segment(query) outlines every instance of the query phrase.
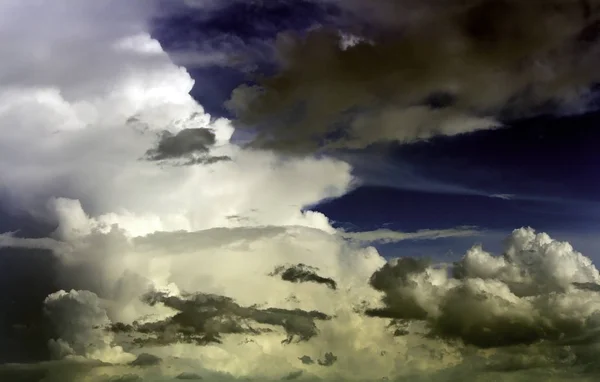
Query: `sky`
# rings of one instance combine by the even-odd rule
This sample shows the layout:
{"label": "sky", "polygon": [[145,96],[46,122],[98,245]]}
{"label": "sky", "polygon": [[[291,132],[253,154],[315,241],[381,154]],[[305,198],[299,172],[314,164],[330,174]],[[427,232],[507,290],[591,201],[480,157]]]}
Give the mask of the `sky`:
{"label": "sky", "polygon": [[600,165],[595,148],[599,133],[600,2],[593,0],[518,1],[514,0],[134,0],[76,1],[4,0],[0,8],[0,224],[0,380],[65,382],[209,380],[392,381],[596,381],[599,373],[600,287],[599,258],[600,184],[595,176]]}

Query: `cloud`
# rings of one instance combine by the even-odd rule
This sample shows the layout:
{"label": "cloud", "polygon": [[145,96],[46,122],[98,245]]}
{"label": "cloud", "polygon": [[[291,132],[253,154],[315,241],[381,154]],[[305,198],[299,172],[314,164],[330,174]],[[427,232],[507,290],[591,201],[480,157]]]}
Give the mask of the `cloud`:
{"label": "cloud", "polygon": [[232,160],[227,156],[208,156],[210,149],[216,142],[215,133],[209,129],[195,128],[186,128],[174,134],[168,131],[164,131],[160,136],[160,139],[155,148],[147,150],[145,156],[148,160],[153,161],[165,162],[172,160],[183,159],[185,164],[212,164],[224,160]]}
{"label": "cloud", "polygon": [[[379,320],[364,317],[359,308],[364,299],[376,303],[379,295],[367,285],[369,276],[385,263],[374,249],[351,246],[341,238],[321,230],[304,227],[243,227],[191,232],[165,232],[134,238],[115,228],[110,232],[93,231],[89,234],[69,237],[67,246],[59,246],[56,255],[62,260],[61,275],[79,288],[96,294],[104,307],[108,320],[89,320],[91,325],[102,324],[103,339],[112,336],[111,347],[121,346],[123,351],[136,356],[143,353],[152,354],[163,359],[162,364],[172,367],[160,372],[175,376],[184,372],[195,372],[207,379],[211,372],[226,372],[238,377],[257,376],[276,379],[298,370],[302,364],[298,359],[306,354],[328,365],[333,361],[324,354],[330,352],[337,357],[337,362],[328,367],[322,367],[315,361],[316,370],[305,370],[304,375],[338,375],[342,369],[343,375],[357,374],[366,377],[373,372],[360,367],[365,357],[387,368],[393,367],[394,357],[382,359],[378,352],[373,353],[372,349],[393,348],[398,346]],[[328,276],[336,280],[338,289],[334,291],[313,283],[285,283],[268,275],[280,263],[297,263],[301,261],[327,271]],[[187,342],[185,338],[204,337],[208,332],[221,334],[212,338],[220,340],[201,346]],[[126,366],[114,366],[122,374],[137,374],[146,372],[129,370]],[[156,336],[167,341],[135,341]],[[184,357],[186,361],[177,361],[176,357]],[[81,312],[87,318],[87,308]],[[107,331],[103,328],[120,328]],[[298,299],[288,299],[293,294]]]}
{"label": "cloud", "polygon": [[322,360],[318,360],[319,365],[328,367],[333,365],[337,360],[337,358],[333,353],[329,352],[327,352],[323,358]]}
{"label": "cloud", "polygon": [[459,237],[472,237],[481,235],[484,232],[474,227],[458,227],[453,229],[435,230],[421,230],[414,232],[403,232],[386,229],[380,229],[372,231],[350,232],[340,231],[339,235],[348,240],[365,245],[365,244],[382,243],[395,243],[407,240],[433,240],[442,238]]}
{"label": "cloud", "polygon": [[73,290],[69,292],[60,291],[48,296],[45,302],[45,310],[60,337],[55,340],[51,340],[49,345],[57,359],[74,356],[78,356],[105,362],[120,362],[130,360],[132,356],[124,352],[120,346],[112,346],[114,338],[109,334],[105,333],[103,329],[110,321],[96,294],[89,291],[77,291]]}
{"label": "cloud", "polygon": [[111,327],[112,331],[129,333],[136,331],[145,335],[154,335],[149,338],[137,337],[133,342],[137,344],[153,344],[166,345],[172,343],[192,343],[198,345],[207,345],[213,343],[222,343],[221,334],[241,334],[257,335],[270,329],[252,327],[257,325],[280,326],[285,330],[287,337],[281,342],[289,344],[295,341],[307,341],[318,334],[315,320],[328,320],[332,318],[318,311],[291,310],[274,308],[260,309],[243,307],[235,303],[232,299],[222,296],[197,293],[190,296],[177,297],[167,295],[163,293],[150,292],[141,299],[151,306],[161,303],[170,308],[175,309],[179,313],[163,321],[143,324],[125,325],[117,323]]}
{"label": "cloud", "polygon": [[203,378],[198,374],[186,372],[179,374],[176,378],[176,379],[183,380],[199,380]]}
{"label": "cloud", "polygon": [[506,200],[511,200],[515,198],[515,195],[513,194],[493,194],[489,196],[492,198],[496,198]]}
{"label": "cloud", "polygon": [[371,315],[406,320],[416,320],[425,321],[430,329],[429,335],[450,339],[459,339],[465,343],[485,348],[519,345],[577,337],[597,327],[595,316],[600,301],[592,291],[573,288],[573,283],[597,283],[600,277],[598,271],[589,259],[574,250],[569,244],[555,241],[545,234],[537,234],[531,229],[514,230],[508,241],[504,257],[494,257],[476,245],[457,263],[450,269],[433,267],[426,261],[404,258],[389,263],[371,277],[371,285],[376,289],[384,292],[383,307],[367,311]]}
{"label": "cloud", "polygon": [[184,129],[174,135],[167,131],[162,134],[156,148],[147,151],[147,155],[150,160],[160,160],[176,158],[186,155],[192,154],[196,152],[205,153],[209,151],[209,147],[215,143],[215,136],[212,131],[204,129]]}
{"label": "cloud", "polygon": [[[226,216],[251,214],[256,224],[292,224],[312,220],[315,226],[325,227],[327,223],[318,214],[302,213],[297,206],[313,204],[324,198],[343,194],[351,184],[350,166],[341,161],[310,158],[289,162],[271,153],[243,151],[229,142],[233,129],[229,120],[211,117],[188,95],[195,83],[187,72],[174,64],[158,42],[148,35],[147,24],[154,10],[151,3],[136,1],[123,5],[113,2],[87,6],[82,4],[47,9],[43,4],[10,1],[3,4],[12,19],[0,26],[2,36],[20,36],[1,45],[5,51],[6,63],[0,71],[0,122],[3,138],[0,144],[0,176],[6,206],[52,224],[64,218],[63,199],[78,200],[85,212],[107,226],[116,223],[136,234],[165,230],[193,229],[235,225]],[[147,154],[159,162],[139,160]],[[23,25],[32,25],[28,33],[21,33]],[[186,164],[212,164],[212,166],[182,166]],[[26,45],[34,54],[25,53],[21,47]],[[171,171],[164,164],[175,165]],[[44,22],[35,19],[44,15]],[[120,10],[113,16],[111,9]]]}
{"label": "cloud", "polygon": [[[481,376],[498,370],[523,376],[537,367],[574,367],[597,353],[595,337],[600,300],[596,291],[580,286],[600,284],[600,275],[590,260],[563,243],[529,229],[515,230],[508,238],[503,256],[495,256],[474,245],[456,265],[434,264],[424,259],[402,258],[387,262],[372,248],[362,248],[336,235],[308,227],[248,227],[189,232],[165,232],[133,238],[123,231],[96,232],[68,238],[68,244],[54,249],[64,265],[61,274],[90,292],[60,292],[53,300],[61,301],[63,312],[81,325],[68,325],[59,339],[67,349],[80,349],[81,343],[97,344],[77,354],[109,354],[122,347],[130,362],[144,352],[162,359],[161,365],[144,366],[144,371],[132,371],[126,364],[109,366],[121,375],[156,373],[172,378],[187,371],[207,378],[213,373],[228,373],[230,379],[252,376],[271,380],[302,371],[302,375],[337,380],[373,379],[385,376],[408,380],[419,370],[435,380],[437,369],[447,370],[448,375]],[[299,261],[324,270],[338,283],[336,291],[315,283],[284,283],[268,274],[275,266]],[[32,245],[28,240],[11,244]],[[55,313],[56,323],[66,322]]]}
{"label": "cloud", "polygon": [[[310,31],[306,36],[282,32],[277,42],[280,69],[252,86],[243,85],[234,91],[228,105],[239,116],[238,127],[249,126],[259,132],[252,145],[290,151],[314,150],[318,147],[342,147],[359,148],[380,142],[398,141],[402,143],[428,139],[435,136],[450,136],[500,127],[499,119],[532,114],[549,104],[555,104],[554,110],[584,109],[589,87],[598,80],[597,71],[598,38],[594,32],[600,8],[595,0],[582,2],[554,0],[547,2],[507,0],[433,1],[415,2],[410,0],[342,1],[326,1],[342,8],[339,24],[366,41],[342,47],[343,39],[335,26],[330,25]],[[433,102],[432,96],[447,95],[445,103]]]}
{"label": "cloud", "polygon": [[138,355],[135,360],[130,363],[130,365],[135,366],[142,366],[140,367],[148,366],[152,366],[160,364],[162,360],[158,357],[154,355],[146,353],[141,353],[143,354]]}
{"label": "cloud", "polygon": [[279,276],[282,280],[294,283],[311,282],[319,284],[323,284],[333,290],[337,290],[337,284],[334,279],[320,276],[316,273],[319,270],[301,263],[296,265],[287,267],[285,266],[279,266],[269,275],[274,276]]}
{"label": "cloud", "polygon": [[[597,356],[598,293],[580,286],[600,283],[593,263],[568,245],[524,228],[510,235],[504,256],[494,256],[474,246],[457,265],[445,266],[408,258],[388,262],[368,243],[477,234],[471,227],[443,231],[343,233],[334,229],[325,215],[303,209],[324,199],[342,195],[354,186],[350,164],[327,157],[290,157],[263,150],[243,150],[229,142],[234,128],[230,120],[210,117],[188,94],[194,82],[186,71],[174,64],[146,28],[152,9],[144,2],[61,2],[50,7],[41,2],[8,1],[0,4],[0,15],[12,15],[0,27],[0,49],[6,62],[0,69],[0,178],[9,203],[43,223],[51,222],[56,229],[47,237],[33,238],[6,232],[0,236],[0,247],[51,251],[57,260],[56,281],[59,291],[50,294],[41,308],[54,329],[49,344],[58,360],[28,364],[0,364],[0,380],[27,378],[53,382],[202,379],[228,381],[251,378],[268,381],[288,377],[303,380],[490,380],[502,369],[512,378],[539,377],[542,366],[559,376],[585,368],[584,376],[597,377],[593,368]],[[213,157],[230,157],[211,166],[164,166],[142,158],[149,152],[170,163]],[[371,48],[359,43],[344,50],[353,57],[364,50],[377,52],[381,45],[377,40]],[[337,62],[326,55],[319,65]],[[344,102],[335,102],[329,106],[343,110]],[[279,278],[269,275],[283,264]]]}

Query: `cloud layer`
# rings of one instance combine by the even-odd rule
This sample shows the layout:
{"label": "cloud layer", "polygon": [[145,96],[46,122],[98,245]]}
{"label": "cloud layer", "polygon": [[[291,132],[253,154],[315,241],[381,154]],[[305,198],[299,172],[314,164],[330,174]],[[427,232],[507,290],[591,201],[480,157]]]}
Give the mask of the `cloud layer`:
{"label": "cloud layer", "polygon": [[[566,244],[529,229],[517,229],[508,237],[503,255],[495,256],[474,245],[456,264],[431,264],[422,259],[402,258],[386,261],[372,248],[361,248],[323,230],[301,227],[224,228],[191,232],[164,232],[134,238],[115,227],[110,233],[96,232],[48,245],[48,239],[22,239],[11,242],[12,246],[39,248],[44,242],[64,262],[61,274],[80,290],[60,291],[48,297],[45,310],[57,329],[51,345],[71,374],[97,381],[112,373],[171,380],[184,373],[228,380],[250,377],[274,380],[294,375],[301,379],[370,380],[384,377],[410,381],[416,373],[445,381],[443,372],[476,380],[502,371],[501,378],[530,378],[544,368],[556,373],[567,370],[583,377],[595,375],[600,305],[598,293],[599,273],[590,260]],[[316,282],[293,282],[273,276],[273,267],[302,261],[322,270],[318,280],[336,280],[336,290]],[[39,365],[48,375],[61,376],[62,369]],[[154,362],[139,361],[142,354],[152,354]],[[83,369],[78,371],[66,365],[75,360]]]}

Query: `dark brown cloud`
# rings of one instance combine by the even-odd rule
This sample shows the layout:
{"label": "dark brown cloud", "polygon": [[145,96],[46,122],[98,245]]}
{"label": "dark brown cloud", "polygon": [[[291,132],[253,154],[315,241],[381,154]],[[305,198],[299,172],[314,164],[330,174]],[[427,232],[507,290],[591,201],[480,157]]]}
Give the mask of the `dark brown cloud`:
{"label": "dark brown cloud", "polygon": [[[365,34],[364,41],[344,49],[338,30],[319,28],[302,37],[284,32],[277,41],[281,69],[276,74],[262,79],[256,87],[242,86],[234,91],[227,105],[239,115],[239,124],[258,126],[260,134],[254,145],[294,150],[311,150],[327,136],[336,138],[330,145],[334,147],[363,147],[381,141],[411,142],[439,135],[453,135],[498,127],[497,117],[502,113],[525,115],[550,104],[566,106],[578,105],[591,83],[598,80],[600,20],[600,1],[550,0],[454,0],[417,2],[409,0],[345,1],[328,0],[336,3],[358,18],[378,25],[378,31],[366,33],[361,23],[356,23],[355,32]],[[432,108],[429,100],[436,94],[446,95],[445,108]]]}

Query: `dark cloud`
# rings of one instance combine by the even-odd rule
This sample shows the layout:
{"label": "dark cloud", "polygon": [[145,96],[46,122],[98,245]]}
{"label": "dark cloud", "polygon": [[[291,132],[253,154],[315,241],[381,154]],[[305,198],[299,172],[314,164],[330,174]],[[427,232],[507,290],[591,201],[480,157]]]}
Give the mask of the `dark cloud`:
{"label": "dark cloud", "polygon": [[[45,318],[42,306],[46,296],[58,289],[57,274],[58,265],[57,260],[49,251],[41,250],[29,250],[6,248],[0,248],[0,268],[3,272],[0,278],[0,303],[3,307],[0,311],[0,363],[25,362],[33,362],[47,360],[50,356],[47,344],[49,339],[54,335],[52,328]],[[0,216],[0,220],[6,220],[6,216]]]}
{"label": "dark cloud", "polygon": [[185,372],[178,375],[177,375],[176,379],[183,380],[200,380],[204,378],[198,374],[190,372]]}
{"label": "dark cloud", "polygon": [[325,285],[332,290],[337,290],[337,283],[333,279],[320,276],[316,273],[319,269],[302,264],[298,264],[291,266],[281,266],[276,268],[275,271],[270,274],[272,276],[280,276],[282,280],[294,283],[300,283],[311,282]]}
{"label": "dark cloud", "polygon": [[227,156],[204,156],[206,157],[197,158],[190,160],[189,161],[184,163],[184,165],[196,165],[194,164],[208,165],[213,164],[218,162],[229,161],[231,160],[231,157]]}
{"label": "dark cloud", "polygon": [[134,382],[143,381],[143,379],[141,376],[134,374],[124,374],[126,375],[121,375],[117,376],[107,377],[106,381],[109,382]]}
{"label": "dark cloud", "polygon": [[163,361],[162,360],[161,358],[151,354],[145,353],[141,353],[143,354],[138,355],[136,359],[130,363],[130,365],[135,366],[154,366],[159,364]]}
{"label": "dark cloud", "polygon": [[[107,366],[106,364],[95,361],[89,361],[83,362],[72,360],[63,360],[61,361],[47,361],[32,363],[6,363],[0,364],[0,381],[21,382],[38,382],[42,381],[53,382],[77,382],[77,376],[81,373],[85,373],[97,368]],[[125,375],[120,376],[125,378]],[[106,380],[110,379],[107,376]]]}
{"label": "dark cloud", "polygon": [[294,341],[308,341],[319,333],[315,321],[331,319],[328,315],[316,311],[290,310],[275,308],[260,309],[253,307],[243,307],[239,305],[230,298],[216,295],[211,295],[198,293],[181,297],[170,296],[156,292],[146,294],[144,300],[150,305],[161,303],[180,312],[164,321],[150,323],[127,325],[120,323],[113,324],[107,329],[111,331],[135,336],[134,342],[140,344],[154,344],[163,345],[180,342],[204,345],[211,343],[220,343],[222,334],[244,333],[250,335],[257,335],[272,329],[256,328],[252,325],[260,324],[283,328],[288,336],[282,342],[288,344]]}
{"label": "dark cloud", "polygon": [[568,277],[575,277],[580,280],[598,280],[598,273],[589,261],[563,243],[554,242],[545,235],[535,235],[530,231],[517,229],[508,240],[507,249],[503,256],[494,257],[483,251],[481,247],[474,247],[457,263],[440,268],[433,267],[427,260],[408,258],[394,259],[373,274],[369,282],[374,289],[383,292],[382,307],[365,309],[366,315],[393,319],[390,324],[395,336],[408,335],[411,323],[420,322],[425,325],[427,337],[460,342],[480,348],[501,348],[545,343],[560,346],[571,344],[589,344],[597,341],[600,324],[597,311],[592,308],[598,301],[598,282],[585,281],[571,282]]}
{"label": "dark cloud", "polygon": [[299,360],[305,365],[309,365],[314,364],[314,360],[309,356],[307,355],[303,355],[305,356],[299,357]]}
{"label": "dark cloud", "polygon": [[[591,84],[598,80],[599,45],[600,2],[596,0],[585,1],[459,0],[417,2],[412,0],[346,1],[327,0],[346,10],[346,20],[355,20],[342,28],[364,38],[354,46],[343,46],[338,27],[316,29],[305,35],[281,34],[277,42],[280,68],[278,72],[259,81],[258,86],[243,85],[234,91],[227,105],[238,114],[240,126],[252,126],[261,132],[253,145],[292,150],[309,150],[324,144],[334,147],[363,147],[381,141],[411,142],[441,135],[455,135],[499,126],[497,119],[507,114],[520,116],[532,113],[550,102],[558,105],[557,110],[581,105]],[[377,25],[376,31],[364,25]]]}
{"label": "dark cloud", "polygon": [[590,282],[582,283],[577,282],[572,285],[579,289],[592,291],[599,292],[600,292],[600,284],[594,283],[588,283]]}
{"label": "dark cloud", "polygon": [[[531,317],[490,313],[497,306],[506,306],[506,309],[513,308],[511,302],[476,288],[467,283],[454,286],[439,299],[439,315],[432,315],[420,300],[418,295],[420,290],[426,293],[425,282],[414,276],[424,276],[428,266],[426,261],[410,258],[404,258],[387,264],[371,277],[371,285],[376,289],[384,292],[383,302],[386,308],[370,309],[366,310],[367,315],[406,321],[425,321],[430,329],[429,335],[462,340],[463,342],[484,348],[534,343],[543,339],[558,339],[558,331],[541,319],[531,319]],[[402,335],[406,333],[405,329],[399,328],[394,334]]]}
{"label": "dark cloud", "polygon": [[161,135],[156,148],[148,150],[146,154],[149,160],[153,160],[157,161],[162,160],[178,158],[195,153],[207,153],[212,145],[215,143],[215,134],[211,130],[202,128],[193,128],[189,129],[184,129],[175,134],[165,130]]}
{"label": "dark cloud", "polygon": [[168,131],[164,131],[161,135],[156,147],[148,150],[145,156],[147,160],[163,162],[173,160],[184,160],[181,164],[185,165],[204,164],[212,164],[217,162],[231,160],[226,156],[209,156],[210,149],[216,142],[215,134],[212,130],[204,128],[186,128],[174,134]]}
{"label": "dark cloud", "polygon": [[319,359],[318,362],[319,365],[328,367],[333,365],[336,361],[337,363],[337,356],[330,352],[327,352],[322,359]]}
{"label": "dark cloud", "polygon": [[401,258],[386,264],[378,271],[371,276],[370,283],[373,288],[379,291],[386,292],[382,301],[387,307],[366,310],[366,314],[375,317],[382,317],[413,320],[421,320],[426,318],[427,314],[425,310],[415,301],[413,297],[405,293],[406,289],[417,287],[417,283],[408,277],[414,274],[418,274],[424,272],[430,264],[428,260],[409,258]]}
{"label": "dark cloud", "polygon": [[301,370],[293,372],[292,372],[285,376],[280,379],[284,380],[294,380],[300,378],[304,372]]}

